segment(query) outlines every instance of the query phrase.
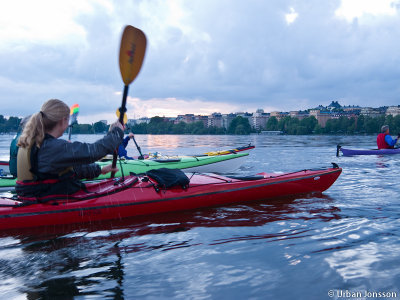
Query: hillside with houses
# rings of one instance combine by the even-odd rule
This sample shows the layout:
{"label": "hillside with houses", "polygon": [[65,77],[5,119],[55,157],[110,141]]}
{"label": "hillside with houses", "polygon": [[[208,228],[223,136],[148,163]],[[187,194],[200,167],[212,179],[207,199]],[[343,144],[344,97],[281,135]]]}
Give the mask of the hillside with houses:
{"label": "hillside with houses", "polygon": [[[376,108],[353,106],[341,106],[338,101],[333,101],[327,106],[320,106],[302,111],[277,112],[279,111],[265,112],[262,108],[253,113],[241,112],[226,114],[216,112],[210,115],[203,115],[187,114],[174,117],[157,116],[150,118],[129,119],[127,125],[127,131],[131,131],[137,134],[249,134],[253,133],[260,134],[285,134],[296,135],[319,134],[374,134],[379,133],[381,126],[385,124],[390,125],[391,133],[396,134],[400,132],[400,106],[384,106]],[[101,120],[92,124],[74,124],[72,134],[94,134],[103,133],[108,130],[107,121]],[[16,117],[6,118],[0,114],[0,133],[13,133],[17,131],[21,119]]]}
{"label": "hillside with houses", "polygon": [[[179,115],[176,117],[155,117],[161,120],[164,127],[168,123],[171,128],[180,124],[180,127],[194,127],[193,124],[198,124],[197,128],[205,129],[211,128],[220,133],[228,133],[239,134],[236,127],[232,129],[232,122],[239,119],[244,120],[249,124],[248,132],[261,133],[274,131],[289,134],[338,134],[343,133],[347,134],[366,133],[371,134],[378,133],[381,125],[385,124],[389,124],[393,130],[400,132],[400,106],[386,106],[375,108],[370,107],[348,106],[341,106],[338,101],[333,101],[327,106],[319,106],[308,110],[283,112],[274,111],[269,113],[260,108],[254,113],[245,112],[229,113],[231,114],[214,113],[210,115],[199,115],[191,114]],[[133,128],[139,129],[140,133],[145,128],[149,127],[154,130],[154,118],[148,118],[144,117],[139,119],[132,119],[128,120],[128,124]]]}

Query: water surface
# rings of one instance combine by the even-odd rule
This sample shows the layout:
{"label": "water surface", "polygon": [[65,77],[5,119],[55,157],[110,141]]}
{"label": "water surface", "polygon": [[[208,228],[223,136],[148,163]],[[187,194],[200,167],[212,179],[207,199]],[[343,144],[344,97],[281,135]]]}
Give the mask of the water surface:
{"label": "water surface", "polygon": [[[340,292],[395,292],[400,299],[400,262],[398,258],[400,243],[399,198],[400,156],[336,157],[336,145],[340,144],[359,148],[374,148],[375,136],[227,136],[137,135],[136,139],[143,153],[158,152],[165,154],[195,154],[218,149],[226,149],[251,143],[256,146],[238,173],[251,174],[262,172],[294,171],[309,168],[326,167],[333,161],[343,168],[343,172],[336,183],[320,197],[289,197],[277,199],[144,217],[115,222],[105,222],[96,226],[82,226],[61,230],[53,228],[3,234],[0,238],[0,290],[3,299],[73,299],[329,299],[342,299]],[[8,146],[12,136],[0,136],[0,159],[8,159]],[[95,141],[99,136],[76,135],[75,140]],[[138,154],[132,142],[127,150],[133,155]],[[333,298],[327,295],[333,290]]]}

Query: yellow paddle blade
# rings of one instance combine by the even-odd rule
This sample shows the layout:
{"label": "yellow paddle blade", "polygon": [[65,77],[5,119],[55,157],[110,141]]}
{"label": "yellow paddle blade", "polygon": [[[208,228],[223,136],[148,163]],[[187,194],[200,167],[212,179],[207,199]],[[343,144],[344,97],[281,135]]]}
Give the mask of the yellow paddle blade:
{"label": "yellow paddle blade", "polygon": [[130,25],[127,25],[124,30],[122,35],[121,42],[119,60],[120,70],[123,81],[125,85],[129,85],[137,76],[141,68],[144,58],[147,43],[145,34],[141,30]]}
{"label": "yellow paddle blade", "polygon": [[[128,114],[124,113],[123,120],[123,124],[126,124],[127,122],[127,115]],[[118,118],[120,117],[120,113],[119,109],[117,109],[116,114]]]}

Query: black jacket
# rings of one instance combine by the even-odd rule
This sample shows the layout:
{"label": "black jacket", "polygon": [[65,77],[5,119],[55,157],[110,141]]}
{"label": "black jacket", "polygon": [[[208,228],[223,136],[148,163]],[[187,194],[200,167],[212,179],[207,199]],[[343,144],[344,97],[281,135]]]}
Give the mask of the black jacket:
{"label": "black jacket", "polygon": [[[36,177],[35,184],[25,184],[17,182],[16,191],[19,196],[28,197],[39,197],[51,194],[71,194],[79,190],[83,186],[79,179],[91,179],[100,175],[101,171],[100,165],[93,163],[106,155],[111,154],[117,148],[122,141],[123,137],[123,131],[119,128],[113,128],[106,136],[94,143],[71,142],[61,139],[57,139],[50,135],[46,134],[45,138],[40,148],[32,149],[31,162],[31,171]],[[48,179],[57,179],[58,182],[50,184],[43,182]]]}

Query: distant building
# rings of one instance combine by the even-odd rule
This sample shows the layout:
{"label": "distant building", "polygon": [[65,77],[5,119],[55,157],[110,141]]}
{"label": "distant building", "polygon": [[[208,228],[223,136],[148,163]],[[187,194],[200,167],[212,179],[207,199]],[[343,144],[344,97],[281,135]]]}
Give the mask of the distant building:
{"label": "distant building", "polygon": [[187,114],[183,115],[178,115],[176,119],[174,121],[175,124],[177,124],[181,122],[188,123],[193,123],[195,121],[195,117],[194,114]]}
{"label": "distant building", "polygon": [[363,107],[365,108],[361,108],[360,115],[371,117],[375,118],[383,114],[382,113],[379,109],[377,109],[369,107]]}
{"label": "distant building", "polygon": [[294,118],[298,118],[300,120],[305,119],[303,118],[309,117],[309,113],[304,111],[290,111],[289,114],[290,117]]}
{"label": "distant building", "polygon": [[146,117],[141,117],[143,118],[140,118],[136,120],[136,124],[146,123],[146,124],[150,123],[150,118]]}
{"label": "distant building", "polygon": [[232,121],[236,116],[236,114],[231,113],[229,114],[223,114],[222,117],[222,126],[226,129],[228,129]]}
{"label": "distant building", "polygon": [[250,124],[252,128],[254,128],[259,131],[260,130],[262,130],[266,128],[266,124],[268,120],[270,115],[269,113],[265,113],[264,110],[260,109],[256,109],[258,110],[252,115]]}
{"label": "distant building", "polygon": [[400,115],[400,106],[391,106],[389,107],[388,107],[386,111],[386,115],[392,115],[394,117],[398,115]]}
{"label": "distant building", "polygon": [[359,115],[361,111],[361,107],[357,106],[345,106],[341,108],[344,110],[342,111],[353,113],[351,114]]}
{"label": "distant building", "polygon": [[353,118],[356,119],[358,118],[359,114],[352,111],[342,111],[340,112],[332,112],[331,115],[331,119],[339,119],[341,117],[345,117],[349,119]]}
{"label": "distant building", "polygon": [[309,114],[310,116],[314,116],[317,120],[319,125],[323,128],[326,126],[326,122],[330,119],[331,119],[331,113],[328,111],[322,111],[318,109],[312,109],[314,110],[310,110]]}
{"label": "distant building", "polygon": [[214,126],[220,128],[222,127],[222,117],[221,113],[213,113],[212,115],[208,116],[208,127]]}
{"label": "distant building", "polygon": [[196,122],[200,122],[198,121],[202,122],[204,127],[207,127],[208,125],[208,116],[198,115],[194,117],[194,121]]}
{"label": "distant building", "polygon": [[275,117],[278,121],[283,117],[282,113],[277,111],[274,111],[270,113],[270,117]]}
{"label": "distant building", "polygon": [[330,105],[328,105],[327,109],[331,111],[333,110],[337,110],[341,109],[341,105],[337,102],[339,101],[332,101]]}
{"label": "distant building", "polygon": [[131,127],[137,124],[135,119],[128,119],[127,124],[127,125]]}

